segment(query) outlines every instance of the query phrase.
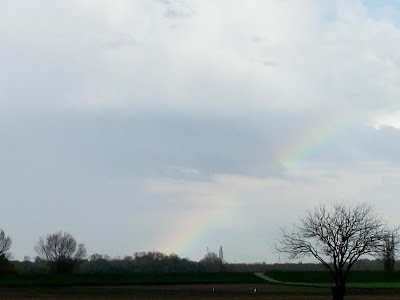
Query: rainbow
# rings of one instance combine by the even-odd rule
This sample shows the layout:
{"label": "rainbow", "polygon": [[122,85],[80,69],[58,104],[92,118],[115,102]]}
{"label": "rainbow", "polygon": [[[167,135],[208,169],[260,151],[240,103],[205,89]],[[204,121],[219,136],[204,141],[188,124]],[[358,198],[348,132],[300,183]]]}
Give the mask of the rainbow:
{"label": "rainbow", "polygon": [[223,226],[231,220],[240,212],[242,206],[238,204],[233,205],[225,201],[224,205],[218,204],[215,209],[209,208],[190,214],[188,213],[180,220],[174,233],[167,237],[160,245],[161,252],[169,254],[174,253],[180,256],[189,257],[198,250],[201,249],[202,253],[205,254],[207,245],[206,244],[215,228],[219,226]]}
{"label": "rainbow", "polygon": [[[297,128],[296,132],[277,149],[277,155],[286,172],[301,167],[307,162],[311,161],[320,154],[325,152],[328,148],[333,147],[346,135],[351,127],[349,120],[343,119],[326,121],[319,126],[308,124],[304,124],[302,128]],[[179,255],[189,255],[200,248],[205,251],[207,245],[207,241],[215,228],[234,219],[240,213],[241,207],[239,204],[234,206],[224,199],[225,203],[218,203],[218,207],[214,210],[209,209],[197,212],[182,218],[178,229],[167,237],[161,244],[160,250],[165,253],[175,253]]]}
{"label": "rainbow", "polygon": [[298,129],[295,134],[292,135],[292,138],[286,140],[277,151],[279,160],[287,172],[294,169],[299,168],[308,162],[312,162],[329,149],[334,147],[347,135],[348,135],[355,123],[354,120],[346,118],[340,118],[342,119],[328,120],[324,122],[320,122],[319,126],[308,124],[304,124],[303,127]]}

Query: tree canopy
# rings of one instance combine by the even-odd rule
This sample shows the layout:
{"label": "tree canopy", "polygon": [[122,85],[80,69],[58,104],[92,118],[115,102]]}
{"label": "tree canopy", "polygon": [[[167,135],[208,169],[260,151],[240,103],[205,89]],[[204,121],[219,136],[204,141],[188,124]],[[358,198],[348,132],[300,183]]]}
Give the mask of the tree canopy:
{"label": "tree canopy", "polygon": [[86,250],[83,244],[78,244],[75,238],[71,234],[64,232],[64,233],[60,231],[52,234],[48,234],[45,239],[41,236],[34,250],[39,254],[39,258],[49,263],[55,272],[59,273],[63,273],[71,271],[75,264],[86,256]]}

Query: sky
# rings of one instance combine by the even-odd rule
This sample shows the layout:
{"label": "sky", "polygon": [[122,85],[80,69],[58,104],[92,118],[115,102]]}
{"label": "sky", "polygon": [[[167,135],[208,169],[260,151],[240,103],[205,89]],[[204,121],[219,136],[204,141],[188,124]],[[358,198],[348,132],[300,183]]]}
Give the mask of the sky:
{"label": "sky", "polygon": [[14,240],[10,251],[15,259],[35,256],[34,247],[41,236],[61,230],[68,232],[85,245],[89,254],[97,253],[123,257],[139,251],[158,251],[199,261],[208,250],[217,252],[221,245],[227,262],[283,262],[288,261],[271,247],[279,237],[279,228],[295,222],[317,204],[367,202],[394,224],[400,224],[400,1],[239,0],[36,0],[0,0],[0,204],[0,227]]}

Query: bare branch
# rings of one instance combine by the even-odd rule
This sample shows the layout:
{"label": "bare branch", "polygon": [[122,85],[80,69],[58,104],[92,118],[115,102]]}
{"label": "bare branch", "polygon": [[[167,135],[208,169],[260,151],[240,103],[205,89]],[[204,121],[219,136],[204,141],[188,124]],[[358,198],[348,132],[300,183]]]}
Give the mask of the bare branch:
{"label": "bare branch", "polygon": [[36,245],[35,250],[38,254],[40,258],[46,261],[55,268],[55,272],[66,272],[72,268],[73,264],[83,259],[86,255],[86,250],[83,244],[78,244],[74,237],[70,233],[57,232],[52,234],[48,234],[45,239],[41,237]]}
{"label": "bare branch", "polygon": [[308,211],[305,217],[301,219],[298,225],[293,225],[291,230],[282,229],[280,242],[275,248],[279,251],[287,254],[291,259],[295,259],[307,256],[313,256],[327,268],[332,273],[336,288],[343,294],[347,275],[347,274],[356,261],[363,255],[379,255],[386,246],[385,241],[389,234],[393,237],[391,247],[396,247],[400,244],[399,229],[395,230],[389,231],[386,223],[383,218],[376,215],[371,205],[364,203],[353,206],[342,203],[337,203],[330,210],[324,205],[317,206],[312,211]]}
{"label": "bare branch", "polygon": [[6,252],[10,249],[12,242],[11,238],[8,236],[6,236],[4,231],[0,229],[0,255],[6,254]]}

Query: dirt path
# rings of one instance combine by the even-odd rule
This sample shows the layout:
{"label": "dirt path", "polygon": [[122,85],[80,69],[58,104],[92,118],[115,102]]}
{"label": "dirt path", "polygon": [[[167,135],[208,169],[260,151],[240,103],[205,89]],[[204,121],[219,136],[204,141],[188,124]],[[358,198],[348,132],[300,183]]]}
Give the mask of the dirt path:
{"label": "dirt path", "polygon": [[287,282],[279,281],[267,276],[263,273],[253,273],[257,276],[262,279],[267,281],[271,283],[284,284],[292,285],[303,286],[316,286],[308,283],[294,282]]}
{"label": "dirt path", "polygon": [[254,273],[254,275],[255,275],[262,279],[272,283],[280,283],[280,284],[284,283],[284,282],[276,280],[272,278],[267,276],[263,273]]}

